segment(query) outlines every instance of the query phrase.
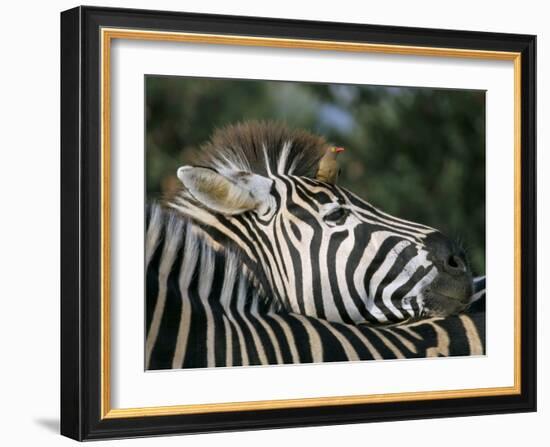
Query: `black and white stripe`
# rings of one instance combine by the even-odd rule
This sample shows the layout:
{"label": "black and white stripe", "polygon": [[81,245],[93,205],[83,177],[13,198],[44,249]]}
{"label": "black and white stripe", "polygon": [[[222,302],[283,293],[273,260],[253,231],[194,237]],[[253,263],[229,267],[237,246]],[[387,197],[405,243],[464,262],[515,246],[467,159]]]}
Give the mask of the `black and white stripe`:
{"label": "black and white stripe", "polygon": [[327,146],[311,136],[307,137],[286,129],[262,123],[229,127],[215,135],[200,165],[181,167],[177,172],[184,188],[168,202],[179,214],[190,219],[206,233],[214,245],[229,247],[237,253],[269,297],[288,312],[341,323],[395,323],[415,317],[444,316],[463,310],[471,294],[471,274],[461,250],[435,229],[386,214],[343,188],[311,178],[310,170],[318,164]]}
{"label": "black and white stripe", "polygon": [[258,365],[409,358],[441,356],[479,355],[484,353],[485,339],[485,312],[481,305],[484,299],[484,278],[477,281],[479,289],[474,295],[477,311],[444,318],[431,318],[390,326],[351,325],[289,312],[281,308],[276,300],[268,298],[249,269],[243,266],[241,254],[213,244],[208,235],[187,219],[154,205],[148,214],[146,242],[147,289],[146,312],[146,368],[152,370],[160,369]]}

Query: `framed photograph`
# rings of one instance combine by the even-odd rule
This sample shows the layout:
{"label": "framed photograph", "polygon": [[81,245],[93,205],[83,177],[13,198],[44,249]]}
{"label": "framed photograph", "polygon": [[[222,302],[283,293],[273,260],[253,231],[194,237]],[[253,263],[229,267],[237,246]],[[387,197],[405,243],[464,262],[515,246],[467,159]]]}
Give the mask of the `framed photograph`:
{"label": "framed photograph", "polygon": [[61,270],[61,433],[78,440],[536,411],[536,339],[535,36],[88,7],[79,7],[61,13]]}

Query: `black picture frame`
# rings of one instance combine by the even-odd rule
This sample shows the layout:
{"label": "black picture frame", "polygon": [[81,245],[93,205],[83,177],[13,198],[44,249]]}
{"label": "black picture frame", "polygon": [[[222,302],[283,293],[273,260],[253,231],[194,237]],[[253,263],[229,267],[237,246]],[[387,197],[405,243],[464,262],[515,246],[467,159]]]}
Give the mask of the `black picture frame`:
{"label": "black picture frame", "polygon": [[[79,440],[290,427],[536,411],[536,63],[536,36],[526,35],[291,20],[91,7],[78,7],[61,13],[61,390],[61,434]],[[521,225],[521,385],[519,394],[445,399],[312,407],[155,416],[104,418],[102,407],[101,358],[101,229],[102,195],[100,178],[101,168],[101,135],[100,30],[106,27],[214,34],[397,45],[521,53],[521,207],[520,211]]]}

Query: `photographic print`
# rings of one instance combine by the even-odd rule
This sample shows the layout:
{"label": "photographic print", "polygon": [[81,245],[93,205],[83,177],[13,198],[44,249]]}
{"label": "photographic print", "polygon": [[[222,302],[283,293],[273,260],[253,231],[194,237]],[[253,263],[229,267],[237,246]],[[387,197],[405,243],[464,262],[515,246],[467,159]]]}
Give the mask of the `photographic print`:
{"label": "photographic print", "polygon": [[536,259],[535,36],[360,24],[86,7],[78,7],[61,13],[61,433],[74,439],[87,440],[535,411],[536,405]]}
{"label": "photographic print", "polygon": [[485,90],[471,90],[204,78],[146,75],[145,80],[145,142],[146,210],[145,257],[146,280],[145,365],[146,370],[225,367],[485,355]]}

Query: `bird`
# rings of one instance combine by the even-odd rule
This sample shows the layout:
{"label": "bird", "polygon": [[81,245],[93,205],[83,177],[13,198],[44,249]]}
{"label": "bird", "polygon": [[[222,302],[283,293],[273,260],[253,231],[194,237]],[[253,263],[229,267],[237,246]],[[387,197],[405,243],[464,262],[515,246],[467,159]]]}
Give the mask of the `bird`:
{"label": "bird", "polygon": [[339,153],[344,151],[344,147],[329,146],[326,152],[320,160],[318,168],[315,176],[316,180],[332,184],[336,183],[340,170],[337,164],[337,157]]}

